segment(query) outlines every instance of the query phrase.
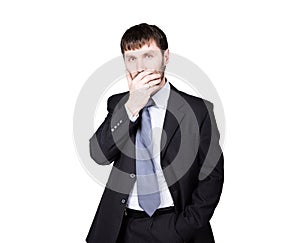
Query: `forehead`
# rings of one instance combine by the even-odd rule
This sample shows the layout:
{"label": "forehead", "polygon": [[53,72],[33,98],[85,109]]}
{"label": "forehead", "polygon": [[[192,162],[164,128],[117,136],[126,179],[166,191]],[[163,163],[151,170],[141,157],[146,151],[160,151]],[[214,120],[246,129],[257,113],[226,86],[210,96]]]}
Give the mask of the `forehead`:
{"label": "forehead", "polygon": [[157,52],[161,53],[161,49],[157,46],[155,41],[151,41],[149,44],[147,43],[140,48],[138,49],[130,50],[126,50],[124,53],[124,55],[139,55],[149,52]]}

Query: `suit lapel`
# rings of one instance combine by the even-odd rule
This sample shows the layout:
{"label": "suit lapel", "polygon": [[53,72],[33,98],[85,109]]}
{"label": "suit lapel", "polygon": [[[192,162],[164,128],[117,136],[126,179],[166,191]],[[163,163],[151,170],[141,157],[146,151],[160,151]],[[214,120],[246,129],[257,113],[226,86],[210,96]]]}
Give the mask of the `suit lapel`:
{"label": "suit lapel", "polygon": [[180,129],[179,125],[184,116],[184,103],[183,99],[178,92],[178,91],[170,82],[170,95],[168,101],[166,113],[164,122],[162,135],[161,138],[161,151],[160,155],[161,159],[161,164],[162,168],[165,168],[168,164],[168,162],[163,159],[165,155],[166,151],[167,148],[173,136],[177,129]]}

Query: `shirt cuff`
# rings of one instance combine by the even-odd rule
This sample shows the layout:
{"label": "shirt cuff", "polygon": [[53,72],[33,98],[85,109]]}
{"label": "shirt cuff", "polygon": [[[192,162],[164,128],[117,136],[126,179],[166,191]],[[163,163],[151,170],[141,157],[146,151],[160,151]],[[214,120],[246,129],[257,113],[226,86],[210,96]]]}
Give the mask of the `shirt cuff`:
{"label": "shirt cuff", "polygon": [[132,114],[125,104],[124,105],[125,109],[130,120],[130,121],[135,122],[139,116],[139,114],[135,115]]}

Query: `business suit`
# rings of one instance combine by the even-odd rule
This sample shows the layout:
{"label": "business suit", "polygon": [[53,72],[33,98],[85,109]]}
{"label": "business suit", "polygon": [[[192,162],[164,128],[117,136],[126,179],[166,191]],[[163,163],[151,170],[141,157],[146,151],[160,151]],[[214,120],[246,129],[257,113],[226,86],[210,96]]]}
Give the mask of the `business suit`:
{"label": "business suit", "polygon": [[[161,139],[161,166],[174,202],[176,216],[174,229],[185,242],[193,242],[210,243],[214,242],[213,234],[209,222],[218,203],[223,185],[223,155],[219,143],[219,135],[213,113],[213,105],[209,102],[197,97],[192,96],[178,90],[170,83],[171,89],[163,128],[165,132]],[[136,179],[135,174],[134,144],[136,131],[139,125],[140,119],[133,122],[129,120],[124,104],[128,100],[129,91],[109,97],[107,106],[108,114],[105,120],[90,140],[90,150],[91,156],[98,164],[105,165],[114,161],[114,165],[110,175],[87,238],[87,243],[97,243],[101,242],[110,243],[116,242],[121,226],[127,199]]]}

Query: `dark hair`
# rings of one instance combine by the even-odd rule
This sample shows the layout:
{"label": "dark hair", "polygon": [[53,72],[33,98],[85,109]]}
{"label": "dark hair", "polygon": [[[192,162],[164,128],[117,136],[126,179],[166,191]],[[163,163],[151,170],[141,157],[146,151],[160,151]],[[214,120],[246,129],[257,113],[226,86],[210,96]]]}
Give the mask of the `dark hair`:
{"label": "dark hair", "polygon": [[122,37],[120,47],[121,45],[121,51],[123,55],[125,51],[130,50],[138,49],[142,47],[143,45],[148,44],[153,40],[155,41],[157,46],[163,51],[167,49],[168,49],[168,45],[167,38],[165,34],[161,29],[154,25],[149,25],[145,23],[141,23],[141,24],[133,26],[127,30],[126,31]]}

